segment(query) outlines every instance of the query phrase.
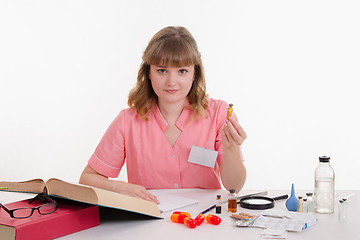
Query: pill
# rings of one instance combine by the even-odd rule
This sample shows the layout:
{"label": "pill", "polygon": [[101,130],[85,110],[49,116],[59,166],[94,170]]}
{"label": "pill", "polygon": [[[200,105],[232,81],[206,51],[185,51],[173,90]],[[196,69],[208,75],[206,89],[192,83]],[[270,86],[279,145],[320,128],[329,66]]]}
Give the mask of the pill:
{"label": "pill", "polygon": [[189,216],[187,217],[191,217],[191,214],[187,212],[175,211],[171,214],[183,214]]}
{"label": "pill", "polygon": [[184,223],[187,227],[191,228],[195,228],[197,225],[194,219],[190,218],[191,217],[187,217],[184,219]]}
{"label": "pill", "polygon": [[177,223],[184,223],[184,219],[187,218],[189,218],[189,216],[184,214],[172,214],[170,218],[172,222]]}
{"label": "pill", "polygon": [[214,225],[219,225],[221,222],[221,218],[215,215],[209,214],[206,216],[206,221]]}
{"label": "pill", "polygon": [[200,226],[205,220],[205,218],[204,214],[200,214],[194,219],[195,221],[197,226]]}

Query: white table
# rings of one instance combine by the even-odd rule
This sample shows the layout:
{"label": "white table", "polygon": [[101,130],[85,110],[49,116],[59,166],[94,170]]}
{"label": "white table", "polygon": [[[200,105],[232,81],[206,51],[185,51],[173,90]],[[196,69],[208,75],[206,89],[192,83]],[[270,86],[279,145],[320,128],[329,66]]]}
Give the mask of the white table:
{"label": "white table", "polygon": [[[168,240],[201,239],[262,239],[260,235],[264,229],[256,228],[241,228],[236,226],[234,219],[230,218],[227,212],[227,205],[223,204],[220,216],[222,220],[221,224],[217,226],[205,223],[194,229],[187,228],[182,224],[176,224],[171,222],[170,217],[173,211],[162,213],[163,219],[154,219],[140,215],[121,211],[114,211],[107,214],[102,214],[100,225],[96,227],[62,237],[61,239],[67,240],[80,239],[129,239],[133,240],[140,239],[170,239]],[[303,240],[312,239],[323,239],[330,240],[334,239],[355,240],[360,239],[360,191],[337,191],[337,199],[345,197],[351,193],[355,193],[356,197],[348,204],[348,218],[342,221],[338,220],[337,209],[337,203],[335,208],[335,212],[331,214],[315,214],[318,220],[316,225],[300,232],[288,232],[287,239],[299,239]],[[224,190],[183,189],[178,190],[162,190],[169,193],[198,200],[198,204],[185,207],[181,210],[188,212],[194,217],[199,213],[215,203],[217,193],[222,195],[224,200],[228,193]],[[18,193],[0,192],[0,202],[7,203],[32,197],[32,195]],[[282,210],[286,210],[285,205],[285,200],[279,200],[275,202],[275,209]],[[273,197],[285,194],[289,194],[289,191],[269,191],[268,197]],[[262,210],[249,210],[238,207],[238,212],[243,212],[259,214]],[[239,195],[252,193],[260,191],[247,191],[241,191]],[[301,195],[304,196],[306,191],[296,191],[297,196]],[[208,212],[215,214],[215,209]]]}

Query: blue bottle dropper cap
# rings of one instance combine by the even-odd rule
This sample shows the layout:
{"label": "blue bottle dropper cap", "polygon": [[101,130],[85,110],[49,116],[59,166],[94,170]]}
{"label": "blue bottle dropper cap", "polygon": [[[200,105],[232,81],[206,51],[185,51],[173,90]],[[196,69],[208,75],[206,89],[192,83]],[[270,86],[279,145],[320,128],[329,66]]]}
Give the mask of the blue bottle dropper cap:
{"label": "blue bottle dropper cap", "polygon": [[297,209],[297,203],[298,201],[295,195],[294,186],[294,184],[292,184],[291,195],[287,200],[285,204],[286,204],[286,208],[290,211],[295,211],[296,213]]}

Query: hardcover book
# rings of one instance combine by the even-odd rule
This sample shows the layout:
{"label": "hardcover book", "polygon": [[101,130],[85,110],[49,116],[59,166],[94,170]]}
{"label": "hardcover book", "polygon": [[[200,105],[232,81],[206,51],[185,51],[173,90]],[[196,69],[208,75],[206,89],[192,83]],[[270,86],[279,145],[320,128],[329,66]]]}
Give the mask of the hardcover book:
{"label": "hardcover book", "polygon": [[[43,215],[39,214],[36,209],[30,217],[18,219],[16,218],[11,218],[9,214],[1,206],[0,211],[0,236],[1,240],[45,240],[52,239],[90,228],[99,225],[99,215],[98,206],[61,199],[56,199],[57,205],[56,211],[49,214]],[[36,200],[30,203],[30,199],[7,204],[3,204],[9,209],[23,208],[30,207],[36,207],[45,203]]]}

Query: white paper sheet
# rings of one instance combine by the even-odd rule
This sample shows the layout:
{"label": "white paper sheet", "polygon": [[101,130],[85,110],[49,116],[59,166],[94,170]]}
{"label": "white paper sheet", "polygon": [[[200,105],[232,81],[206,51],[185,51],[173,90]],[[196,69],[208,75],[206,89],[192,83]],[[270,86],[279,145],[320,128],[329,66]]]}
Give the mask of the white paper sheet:
{"label": "white paper sheet", "polygon": [[157,197],[160,202],[158,206],[161,212],[164,212],[178,209],[187,206],[198,203],[198,201],[193,199],[182,197],[168,193],[166,193],[160,190],[149,190],[149,192]]}

